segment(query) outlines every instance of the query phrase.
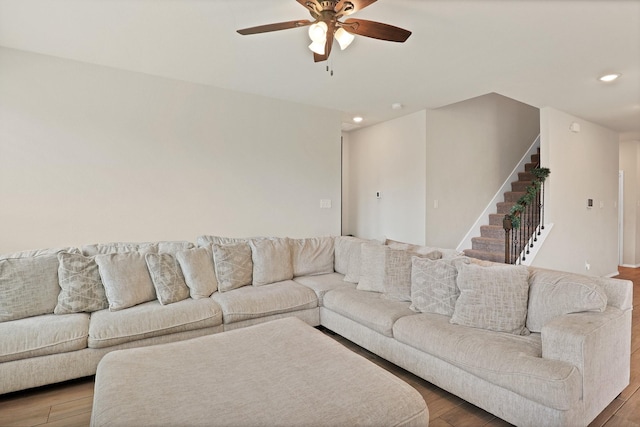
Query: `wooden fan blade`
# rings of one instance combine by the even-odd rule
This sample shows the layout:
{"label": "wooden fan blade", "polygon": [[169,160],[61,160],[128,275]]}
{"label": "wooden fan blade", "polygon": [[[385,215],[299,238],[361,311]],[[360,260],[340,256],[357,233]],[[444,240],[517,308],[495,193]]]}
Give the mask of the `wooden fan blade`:
{"label": "wooden fan blade", "polygon": [[[338,11],[342,9],[345,3],[349,2],[353,4],[354,8],[350,11],[344,14],[347,15],[351,14],[363,9],[376,2],[378,0],[340,0],[337,4],[335,9]],[[307,0],[298,0],[301,2]]]}
{"label": "wooden fan blade", "polygon": [[345,20],[342,26],[345,30],[351,33],[372,38],[388,41],[405,42],[412,33],[407,30],[387,24],[360,19],[350,19]]}
{"label": "wooden fan blade", "polygon": [[269,32],[302,27],[310,25],[312,22],[308,20],[295,20],[297,21],[292,21],[270,24],[253,27],[237,30],[238,33],[244,35],[248,35]]}
{"label": "wooden fan blade", "polygon": [[325,53],[324,55],[320,55],[314,52],[314,62],[319,62],[327,60],[331,52],[331,51],[333,44],[334,39],[334,35],[332,30],[331,30],[327,32],[327,38],[325,46]]}

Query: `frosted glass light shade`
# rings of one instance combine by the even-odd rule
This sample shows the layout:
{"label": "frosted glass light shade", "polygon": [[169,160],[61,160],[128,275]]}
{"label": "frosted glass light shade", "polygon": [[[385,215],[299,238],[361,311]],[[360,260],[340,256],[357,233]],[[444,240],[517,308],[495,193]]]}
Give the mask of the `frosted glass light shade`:
{"label": "frosted glass light shade", "polygon": [[315,43],[326,43],[326,36],[328,28],[325,22],[320,21],[311,25],[309,28],[309,36],[311,40]]}
{"label": "frosted glass light shade", "polygon": [[314,52],[320,55],[324,55],[325,53],[325,47],[326,43],[325,41],[321,42],[317,42],[313,41],[309,46],[309,49]]}
{"label": "frosted glass light shade", "polygon": [[340,46],[341,50],[344,50],[351,44],[355,37],[354,35],[348,32],[341,27],[335,31],[335,38],[338,42]]}

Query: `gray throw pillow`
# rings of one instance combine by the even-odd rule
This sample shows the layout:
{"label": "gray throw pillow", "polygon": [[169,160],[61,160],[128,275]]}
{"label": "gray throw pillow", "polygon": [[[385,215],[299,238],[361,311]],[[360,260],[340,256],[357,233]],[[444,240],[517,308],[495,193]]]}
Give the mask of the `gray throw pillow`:
{"label": "gray throw pillow", "polygon": [[181,301],[189,297],[189,289],[186,284],[184,277],[178,262],[173,255],[167,253],[157,254],[149,253],[144,256],[158,299],[162,305],[165,305]]}
{"label": "gray throw pillow", "polygon": [[525,326],[527,311],[529,285],[528,280],[529,274],[526,266],[505,265],[485,267],[473,264],[459,263],[457,282],[460,293],[455,305],[454,313],[450,321],[451,323],[483,329],[520,335],[528,335],[529,332]]}
{"label": "gray throw pillow", "polygon": [[98,265],[101,278],[109,303],[109,309],[113,312],[156,299],[156,293],[145,259],[145,254],[140,252],[127,252],[125,253],[119,253],[96,255],[95,260]]}
{"label": "gray throw pillow", "polygon": [[252,284],[253,269],[252,254],[251,247],[246,242],[226,245],[214,244],[212,246],[216,275],[218,282],[218,292],[224,292]]}
{"label": "gray throw pillow", "polygon": [[411,285],[411,304],[410,309],[417,312],[428,313],[441,314],[449,317],[453,315],[456,302],[460,293],[456,283],[458,272],[456,263],[456,259],[440,259],[434,260],[417,257],[412,257]]}
{"label": "gray throw pillow", "polygon": [[57,304],[54,310],[54,314],[64,314],[84,312],[92,312],[108,308],[109,304],[106,295],[105,290],[100,277],[98,266],[93,258],[84,256],[80,254],[62,252],[58,254],[59,268],[58,267],[59,284],[61,288]]}
{"label": "gray throw pillow", "polygon": [[386,299],[401,301],[411,301],[411,284],[412,258],[415,257],[430,259],[438,259],[442,256],[439,251],[435,251],[425,254],[419,254],[415,252],[404,250],[397,250],[386,247],[384,265],[384,277],[383,281],[384,289],[384,293],[383,297]]}
{"label": "gray throw pillow", "polygon": [[200,247],[200,248],[185,250],[176,252],[176,258],[184,275],[186,283],[190,290],[190,296],[194,299],[209,298],[218,288],[218,283],[216,278],[212,250],[208,247]]}

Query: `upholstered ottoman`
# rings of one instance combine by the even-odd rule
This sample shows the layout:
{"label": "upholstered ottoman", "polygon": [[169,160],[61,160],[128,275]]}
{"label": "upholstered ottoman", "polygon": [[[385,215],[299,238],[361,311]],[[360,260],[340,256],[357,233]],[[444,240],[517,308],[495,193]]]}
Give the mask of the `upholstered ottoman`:
{"label": "upholstered ottoman", "polygon": [[296,318],[287,318],[236,330],[176,343],[112,352],[104,357],[97,369],[92,417],[92,426],[309,426],[428,426],[428,409],[421,395],[406,383]]}

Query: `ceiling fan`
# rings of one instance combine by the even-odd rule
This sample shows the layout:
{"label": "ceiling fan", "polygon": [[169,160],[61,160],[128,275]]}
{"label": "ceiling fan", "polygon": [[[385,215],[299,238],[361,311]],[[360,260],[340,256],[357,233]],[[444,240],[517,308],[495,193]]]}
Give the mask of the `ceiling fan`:
{"label": "ceiling fan", "polygon": [[382,23],[367,20],[350,18],[340,22],[340,19],[356,12],[374,3],[377,0],[335,0],[331,1],[309,0],[295,0],[309,11],[314,20],[298,20],[264,25],[242,29],[237,32],[243,35],[255,34],[309,26],[309,35],[312,42],[309,48],[314,52],[314,62],[326,61],[330,54],[334,39],[338,42],[342,50],[346,49],[353,40],[355,35],[359,35],[382,40],[398,42],[405,42],[412,33],[408,30]]}

